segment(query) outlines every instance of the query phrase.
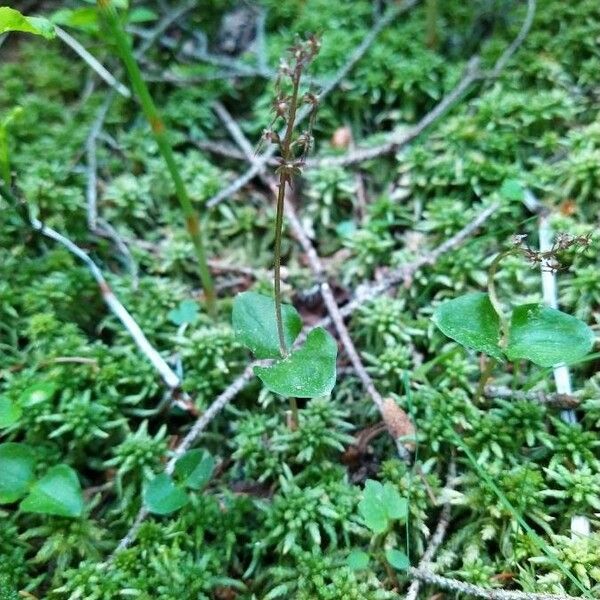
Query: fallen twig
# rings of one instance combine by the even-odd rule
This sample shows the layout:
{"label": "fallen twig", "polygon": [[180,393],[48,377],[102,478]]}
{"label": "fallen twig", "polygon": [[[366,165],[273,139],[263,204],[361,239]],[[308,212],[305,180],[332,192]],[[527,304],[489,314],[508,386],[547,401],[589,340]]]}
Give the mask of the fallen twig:
{"label": "fallen twig", "polygon": [[91,69],[112,88],[121,95],[127,98],[131,98],[131,93],[129,89],[115,78],[99,61],[72,36],[61,28],[55,25],[55,30],[58,37],[86,62]]}
{"label": "fallen twig", "polygon": [[[99,287],[103,298],[110,310],[119,320],[128,332],[140,350],[156,369],[169,389],[174,390],[180,387],[181,383],[179,378],[149,341],[137,323],[116,296],[105,279],[100,269],[87,253],[64,235],[45,225],[38,218],[30,217],[29,224],[33,230],[59,243],[86,265]],[[18,206],[18,202],[11,192],[0,184],[0,192],[12,206]]]}
{"label": "fallen twig", "polygon": [[530,401],[540,404],[556,406],[562,408],[576,408],[580,403],[580,399],[572,394],[560,393],[548,393],[541,391],[528,391],[514,390],[510,388],[487,385],[484,390],[484,394],[488,397],[493,398],[506,398],[518,401]]}
{"label": "fallen twig", "polygon": [[[429,541],[427,548],[420,561],[417,569],[421,569],[425,568],[430,564],[438,549],[445,537],[450,522],[451,510],[451,504],[447,501],[443,507],[438,523],[434,532]],[[454,489],[456,474],[456,466],[453,459],[449,466],[445,489],[450,490]],[[405,600],[417,600],[418,595],[420,588],[420,579],[415,579],[410,585],[406,595]]]}
{"label": "fallen twig", "polygon": [[485,588],[469,583],[436,574],[428,567],[411,567],[408,572],[410,576],[419,580],[440,588],[467,595],[488,600],[586,600],[582,597],[575,597],[568,595],[561,595]]}

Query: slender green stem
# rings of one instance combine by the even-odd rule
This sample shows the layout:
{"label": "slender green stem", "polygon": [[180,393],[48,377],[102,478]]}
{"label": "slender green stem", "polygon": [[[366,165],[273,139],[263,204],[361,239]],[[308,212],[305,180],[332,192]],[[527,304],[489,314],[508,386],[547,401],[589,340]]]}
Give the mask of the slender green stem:
{"label": "slender green stem", "polygon": [[487,284],[490,301],[500,320],[502,335],[500,342],[500,347],[504,348],[508,342],[508,338],[509,324],[507,316],[505,315],[499,300],[495,284],[495,279],[500,262],[507,256],[513,253],[513,250],[509,250],[498,254],[491,263],[488,273]]}
{"label": "slender green stem", "polygon": [[198,263],[198,269],[205,295],[208,310],[213,318],[216,314],[216,296],[213,281],[208,267],[203,236],[199,218],[194,210],[178,167],[167,135],[164,123],[158,111],[133,54],[129,37],[124,30],[111,0],[97,0],[98,8],[105,18],[127,72],[133,88],[140,102],[144,114],[149,123],[160,152],[164,160],[175,187],[175,192],[180,204],[185,220],[187,229],[193,244]]}
{"label": "slender green stem", "polygon": [[[283,223],[285,200],[285,192],[286,184],[290,182],[291,175],[283,168],[280,173],[277,201],[275,231],[274,266],[274,281],[275,303],[276,321],[281,355],[285,357],[288,353],[283,326],[281,288],[281,245],[283,230]],[[301,76],[301,69],[298,68],[293,77],[293,87],[290,102],[285,135],[280,147],[283,161],[288,163],[293,159],[292,146],[292,138],[295,122],[298,103],[298,95]]]}
{"label": "slender green stem", "polygon": [[284,334],[282,313],[281,290],[281,246],[282,238],[286,179],[283,173],[280,179],[278,190],[276,212],[275,235],[274,260],[274,284],[275,300],[276,320],[281,356],[286,356],[288,352]]}

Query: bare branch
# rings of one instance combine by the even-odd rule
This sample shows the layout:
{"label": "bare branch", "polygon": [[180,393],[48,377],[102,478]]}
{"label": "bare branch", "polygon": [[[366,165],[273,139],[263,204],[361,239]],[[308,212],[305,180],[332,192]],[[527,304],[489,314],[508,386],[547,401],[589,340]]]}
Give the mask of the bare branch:
{"label": "bare branch", "polygon": [[[445,537],[450,522],[451,510],[451,504],[447,501],[443,507],[438,523],[434,532],[430,539],[426,550],[419,563],[418,569],[426,568],[432,560]],[[456,465],[453,458],[450,464],[445,487],[448,491],[454,489],[456,474]],[[415,579],[411,584],[406,595],[405,600],[417,600],[420,588],[420,579]]]}
{"label": "bare branch", "polygon": [[586,600],[582,597],[575,597],[567,595],[546,594],[540,593],[485,588],[469,583],[436,574],[428,567],[418,567],[416,568],[410,568],[408,572],[410,576],[424,582],[443,589],[487,600]]}
{"label": "bare branch", "polygon": [[131,93],[129,89],[115,78],[100,62],[73,37],[61,28],[55,25],[55,30],[58,37],[86,62],[91,69],[112,88],[121,95],[127,98],[131,98]]}
{"label": "bare branch", "polygon": [[488,385],[484,388],[484,393],[487,397],[494,398],[506,398],[518,401],[527,401],[564,408],[576,408],[580,403],[580,399],[572,394],[560,393],[546,393],[542,391],[528,391],[514,390],[507,387],[500,387]]}

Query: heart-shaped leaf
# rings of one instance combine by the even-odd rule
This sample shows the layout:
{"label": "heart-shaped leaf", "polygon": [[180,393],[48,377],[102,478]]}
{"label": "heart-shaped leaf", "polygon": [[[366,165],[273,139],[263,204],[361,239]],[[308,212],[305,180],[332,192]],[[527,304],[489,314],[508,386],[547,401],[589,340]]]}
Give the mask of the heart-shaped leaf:
{"label": "heart-shaped leaf", "polygon": [[408,511],[408,504],[406,499],[402,498],[393,484],[388,482],[384,485],[377,481],[373,480],[366,480],[363,497],[359,503],[359,510],[366,524],[374,533],[379,534],[384,533],[389,526],[390,521],[399,520],[406,518]]}
{"label": "heart-shaped leaf", "polygon": [[0,444],[0,504],[14,502],[26,494],[29,487],[34,481],[34,472],[36,461],[33,451],[27,446],[23,444],[9,443]]}
{"label": "heart-shaped leaf", "polygon": [[310,398],[328,395],[334,387],[336,379],[336,368],[337,344],[330,334],[322,328],[316,328],[309,333],[303,346],[275,364],[268,367],[255,367],[254,372],[262,381],[268,389],[275,393],[288,397]]}
{"label": "heart-shaped leaf", "polygon": [[[244,292],[237,295],[234,301],[232,317],[232,323],[236,336],[243,345],[250,349],[257,358],[263,359],[280,357],[280,349],[276,321],[275,302],[271,297],[253,292]],[[292,345],[302,327],[302,321],[294,306],[283,304],[282,309],[282,316],[285,341],[288,347]]]}
{"label": "heart-shaped leaf", "polygon": [[527,304],[515,308],[512,313],[508,344],[506,350],[506,355],[510,360],[527,359],[542,367],[551,367],[561,363],[573,363],[584,357],[592,348],[594,341],[594,335],[592,331],[585,323],[574,317],[555,309],[538,304]]}
{"label": "heart-shaped leaf", "polygon": [[166,473],[161,473],[151,480],[145,483],[143,491],[143,500],[145,505],[151,513],[162,515],[166,515],[176,511],[189,502],[189,498],[183,489],[177,487],[171,479]]}
{"label": "heart-shaped leaf", "polygon": [[84,504],[82,492],[77,473],[70,467],[66,465],[58,465],[49,469],[46,475],[31,487],[29,494],[20,504],[20,509],[25,512],[30,512],[67,517],[80,517],[83,512]]}
{"label": "heart-shaped leaf", "polygon": [[8,7],[0,7],[0,35],[4,33],[13,31],[29,33],[40,35],[48,39],[54,38],[55,34],[54,28],[51,22],[46,19],[39,17],[27,17],[16,10]]}
{"label": "heart-shaped leaf", "polygon": [[22,409],[16,405],[7,397],[0,397],[0,428],[9,427],[18,421],[22,414]]}
{"label": "heart-shaped leaf", "polygon": [[500,320],[487,294],[483,293],[470,293],[442,303],[435,310],[433,320],[437,327],[447,336],[464,346],[475,350],[484,352],[501,361],[504,357],[499,347],[500,333]]}
{"label": "heart-shaped leaf", "polygon": [[179,479],[183,485],[197,490],[202,488],[211,478],[215,463],[214,459],[207,451],[200,449],[195,449],[189,451],[178,460],[175,466],[175,474]]}
{"label": "heart-shaped leaf", "polygon": [[386,558],[390,565],[397,570],[402,571],[406,571],[410,566],[410,562],[407,555],[399,550],[393,549],[388,549],[386,552]]}
{"label": "heart-shaped leaf", "polygon": [[177,308],[173,309],[167,314],[170,321],[179,326],[185,323],[194,324],[198,319],[198,304],[192,300],[183,300]]}

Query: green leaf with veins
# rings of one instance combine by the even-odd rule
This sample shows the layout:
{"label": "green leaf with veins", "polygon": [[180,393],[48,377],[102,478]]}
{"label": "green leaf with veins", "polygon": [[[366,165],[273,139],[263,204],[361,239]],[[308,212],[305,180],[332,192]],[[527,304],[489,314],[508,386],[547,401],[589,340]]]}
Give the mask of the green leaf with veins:
{"label": "green leaf with veins", "polygon": [[77,474],[71,467],[63,464],[50,468],[46,475],[32,486],[27,497],[21,502],[20,507],[21,511],[75,518],[82,515],[84,507],[83,495]]}
{"label": "green leaf with veins", "polygon": [[[280,357],[279,339],[277,329],[274,298],[254,292],[244,292],[237,295],[234,301],[232,317],[232,322],[236,337],[245,346],[259,359],[276,358]],[[288,348],[292,346],[302,327],[302,321],[294,306],[283,304],[282,313],[284,336]]]}
{"label": "green leaf with veins", "polygon": [[405,519],[408,513],[408,505],[407,500],[401,497],[397,489],[389,481],[384,485],[377,481],[373,480],[366,480],[363,496],[358,507],[367,527],[377,534],[384,533],[388,528],[391,521]]}
{"label": "green leaf with veins", "polygon": [[499,346],[500,336],[500,320],[487,294],[483,293],[470,293],[451,300],[445,301],[436,308],[433,317],[434,324],[447,336],[465,347],[484,352],[499,360],[503,360],[503,355]]}
{"label": "green leaf with veins", "polygon": [[175,485],[171,478],[163,472],[144,484],[143,495],[143,501],[145,505],[151,513],[162,515],[166,515],[176,511],[188,503],[189,499],[184,490]]}
{"label": "green leaf with veins", "polygon": [[512,314],[506,355],[510,360],[527,359],[536,364],[543,367],[551,367],[561,363],[573,363],[587,355],[593,347],[594,335],[592,331],[585,323],[573,316],[540,304],[527,304],[515,308]]}
{"label": "green leaf with veins", "polygon": [[336,375],[337,344],[330,334],[322,328],[316,328],[309,333],[303,346],[299,349],[290,353],[290,355],[271,366],[254,368],[255,373],[270,391],[288,397],[310,398],[328,395],[335,385]]}

